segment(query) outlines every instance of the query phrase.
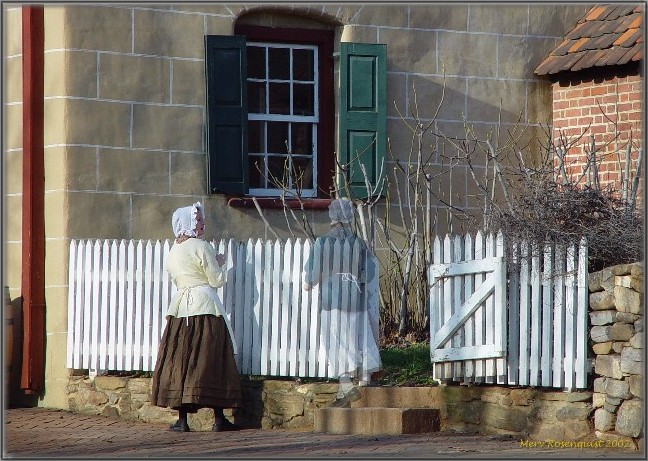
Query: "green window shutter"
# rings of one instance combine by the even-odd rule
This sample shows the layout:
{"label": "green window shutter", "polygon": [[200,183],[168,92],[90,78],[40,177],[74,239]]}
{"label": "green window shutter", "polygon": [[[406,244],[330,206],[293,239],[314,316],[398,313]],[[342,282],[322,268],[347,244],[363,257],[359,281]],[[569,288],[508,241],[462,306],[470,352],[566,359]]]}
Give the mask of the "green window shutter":
{"label": "green window shutter", "polygon": [[244,36],[205,36],[205,61],[207,117],[206,138],[208,157],[208,175],[209,193],[225,193],[239,195],[248,193],[247,86],[246,42]]}
{"label": "green window shutter", "polygon": [[[381,194],[385,173],[383,166],[386,147],[386,46],[382,44],[366,44],[340,43],[340,103],[338,140],[339,144],[339,161],[342,166],[348,167],[347,176],[351,196],[355,198],[364,198],[368,196],[365,179],[359,164],[364,164],[369,181]],[[341,195],[347,195],[344,185],[344,177],[340,172],[338,176],[338,187]]]}

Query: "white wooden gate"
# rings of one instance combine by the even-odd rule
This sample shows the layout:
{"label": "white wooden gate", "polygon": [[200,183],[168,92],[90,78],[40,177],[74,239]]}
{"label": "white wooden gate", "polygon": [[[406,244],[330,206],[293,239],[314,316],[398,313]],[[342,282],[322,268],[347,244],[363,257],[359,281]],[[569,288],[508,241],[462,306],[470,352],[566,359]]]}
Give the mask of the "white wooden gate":
{"label": "white wooden gate", "polygon": [[[226,255],[227,283],[217,291],[230,319],[239,351],[237,358],[240,373],[255,375],[318,377],[337,377],[350,343],[363,351],[378,331],[378,267],[373,254],[364,259],[359,240],[354,244],[329,241],[323,245],[322,263],[333,273],[352,273],[355,267],[363,273],[371,273],[372,279],[330,288],[324,282],[307,291],[303,290],[303,269],[312,246],[311,241],[238,241],[211,242],[219,252]],[[69,270],[67,367],[75,369],[152,371],[154,367],[160,338],[166,323],[165,312],[175,288],[164,268],[170,242],[99,240],[73,240],[70,245]],[[332,300],[331,315],[321,315],[321,292],[323,288],[339,289],[341,296]],[[350,315],[350,309],[362,305],[357,315]],[[374,266],[367,272],[367,264]]]}
{"label": "white wooden gate", "polygon": [[479,231],[474,238],[470,235],[434,239],[433,262],[430,268],[430,319],[431,359],[434,364],[434,378],[444,380],[566,388],[586,388],[589,365],[587,358],[587,242],[568,247],[550,246],[541,247],[525,242],[511,246],[513,254],[505,259],[503,235],[484,235]]}

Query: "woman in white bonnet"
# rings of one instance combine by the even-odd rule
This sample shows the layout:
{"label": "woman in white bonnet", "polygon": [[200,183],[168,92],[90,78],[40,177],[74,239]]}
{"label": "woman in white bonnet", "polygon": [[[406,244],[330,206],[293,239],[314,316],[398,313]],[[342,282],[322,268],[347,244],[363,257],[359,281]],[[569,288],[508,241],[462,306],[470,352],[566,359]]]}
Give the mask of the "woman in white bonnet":
{"label": "woman in white bonnet", "polygon": [[188,432],[187,414],[204,407],[213,408],[215,420],[212,430],[217,431],[237,430],[238,426],[228,421],[223,414],[223,408],[238,408],[243,404],[240,380],[235,360],[236,348],[229,323],[215,289],[225,284],[224,257],[216,254],[213,247],[201,238],[204,233],[204,211],[199,201],[190,206],[179,208],[173,213],[172,224],[176,239],[168,254],[166,268],[177,290],[171,300],[167,314],[167,323],[161,340],[152,381],[152,391],[151,402],[157,406],[173,408],[179,412],[179,419],[169,428],[173,431]]}
{"label": "woman in white bonnet", "polygon": [[[365,291],[365,281],[372,279],[376,272],[364,241],[356,236],[353,228],[355,208],[353,202],[346,198],[334,199],[329,206],[329,214],[331,229],[324,235],[316,239],[311,253],[305,265],[303,289],[309,291],[316,285],[320,284],[322,317],[346,316],[345,325],[360,325],[363,314],[360,310],[360,306],[350,306],[348,311],[340,310],[338,301],[340,294],[332,288],[338,285],[340,292],[345,284],[350,284],[349,290]],[[370,330],[366,343],[368,348],[364,349],[354,341],[344,342],[341,332],[331,330],[322,332],[324,336],[330,336],[332,342],[340,345],[340,354],[345,354],[344,364],[338,368],[339,387],[336,406],[346,405],[346,401],[353,397],[352,377],[358,378],[360,369],[363,365],[364,357],[366,360],[367,372],[371,373],[380,369],[380,359],[377,338],[377,331]],[[342,240],[342,244],[348,241],[352,247],[357,240],[361,242],[361,262],[366,262],[367,273],[363,275],[360,267],[351,270],[349,274],[333,271],[328,267],[321,267],[323,251],[327,244],[331,249],[336,240]],[[358,332],[349,332],[348,338],[358,338]],[[359,304],[362,297],[358,296]]]}

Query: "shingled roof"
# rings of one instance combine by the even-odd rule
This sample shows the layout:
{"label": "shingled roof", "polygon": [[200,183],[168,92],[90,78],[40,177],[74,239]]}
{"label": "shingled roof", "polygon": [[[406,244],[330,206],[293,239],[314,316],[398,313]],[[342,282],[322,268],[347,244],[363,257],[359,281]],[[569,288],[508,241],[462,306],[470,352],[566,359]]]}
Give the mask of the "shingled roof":
{"label": "shingled roof", "polygon": [[566,35],[563,41],[533,72],[538,75],[554,74],[565,71],[577,71],[589,68],[602,66],[621,65],[633,61],[640,61],[643,57],[643,47],[644,37],[642,28],[643,18],[643,6],[635,4],[612,4],[595,6],[582,18],[578,22],[575,28]]}

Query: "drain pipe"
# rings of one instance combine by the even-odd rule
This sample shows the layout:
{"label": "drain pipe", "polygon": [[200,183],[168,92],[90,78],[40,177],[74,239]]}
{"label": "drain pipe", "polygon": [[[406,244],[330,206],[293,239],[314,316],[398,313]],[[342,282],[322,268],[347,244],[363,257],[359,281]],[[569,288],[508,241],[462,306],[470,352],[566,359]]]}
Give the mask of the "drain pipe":
{"label": "drain pipe", "polygon": [[22,6],[22,59],[23,81],[23,169],[22,224],[22,281],[23,323],[23,354],[20,386],[28,395],[44,391],[45,316],[45,275],[44,175],[44,11],[41,5]]}

